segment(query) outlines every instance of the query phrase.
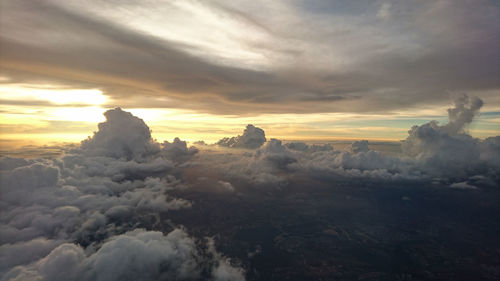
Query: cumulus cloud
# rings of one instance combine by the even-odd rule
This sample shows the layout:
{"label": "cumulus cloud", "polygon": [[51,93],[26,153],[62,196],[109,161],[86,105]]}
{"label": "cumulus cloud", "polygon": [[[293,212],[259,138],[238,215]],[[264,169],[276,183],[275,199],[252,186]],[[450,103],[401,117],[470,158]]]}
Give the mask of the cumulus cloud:
{"label": "cumulus cloud", "polygon": [[402,144],[403,153],[416,159],[421,165],[421,169],[430,174],[448,176],[459,176],[463,177],[473,172],[482,162],[486,162],[486,165],[492,165],[497,166],[493,159],[500,155],[497,148],[495,149],[497,138],[489,138],[483,141],[474,138],[466,133],[466,128],[473,120],[478,113],[483,104],[482,100],[476,97],[470,97],[463,95],[455,100],[455,107],[448,109],[449,123],[440,126],[436,120],[419,126],[413,126],[409,132],[409,136]]}
{"label": "cumulus cloud", "polygon": [[419,175],[418,171],[412,171],[410,163],[399,158],[384,155],[376,151],[368,150],[366,146],[366,140],[354,143],[345,150],[339,150],[329,151],[322,153],[317,153],[306,158],[301,161],[302,166],[314,176],[330,178],[333,177],[350,177],[388,179],[402,179],[417,178]]}
{"label": "cumulus cloud", "polygon": [[95,156],[100,155],[116,158],[123,158],[129,160],[142,160],[148,156],[159,152],[159,145],[151,139],[151,132],[149,128],[142,119],[134,116],[131,113],[124,111],[120,108],[115,108],[104,113],[106,121],[98,125],[98,131],[92,136],[82,142],[81,148],[86,154]]}
{"label": "cumulus cloud", "polygon": [[211,256],[205,255],[197,248],[196,241],[181,229],[176,229],[166,235],[156,231],[146,231],[142,229],[137,229],[121,235],[115,236],[104,242],[97,251],[87,254],[82,247],[75,244],[67,243],[61,245],[52,250],[48,255],[31,264],[15,267],[8,272],[2,280],[45,280],[49,281],[66,280],[99,280],[103,281],[122,280],[194,280],[202,278],[202,270],[211,271],[215,280],[245,280],[241,269],[231,266],[227,260],[215,250],[212,242],[208,245]]}
{"label": "cumulus cloud", "polygon": [[[328,181],[333,179],[399,181],[428,181],[455,189],[473,189],[499,185],[500,136],[482,140],[476,139],[467,134],[467,126],[479,112],[482,103],[480,99],[461,96],[449,111],[449,123],[442,125],[435,121],[411,128],[408,138],[402,143],[403,155],[387,154],[371,150],[367,140],[354,142],[343,150],[334,150],[331,145],[316,145],[299,142],[285,143],[276,139],[266,141],[263,129],[248,125],[242,136],[222,140],[218,143],[223,148],[197,150],[178,138],[161,145],[152,140],[149,128],[142,120],[120,109],[106,111],[107,120],[99,125],[99,130],[90,138],[82,142],[82,146],[54,159],[36,159],[0,158],[1,207],[0,218],[1,261],[0,272],[4,280],[155,280],[159,279],[174,280],[212,279],[217,280],[244,280],[245,272],[237,262],[215,251],[214,241],[188,235],[187,231],[174,226],[168,229],[179,228],[169,233],[156,232],[162,227],[161,218],[172,212],[192,207],[195,203],[172,195],[197,185],[210,185],[204,190],[225,191],[227,196],[242,196],[248,188],[283,188],[297,176]],[[189,159],[190,166],[179,163]],[[236,148],[254,148],[256,150],[232,149]]]}
{"label": "cumulus cloud", "polygon": [[[213,255],[197,249],[197,238],[191,237],[183,230],[177,229],[166,235],[155,231],[133,230],[139,227],[152,227],[159,223],[159,215],[170,211],[191,208],[192,202],[169,195],[172,190],[187,188],[183,181],[175,176],[181,168],[174,163],[188,158],[198,151],[194,148],[187,148],[186,143],[176,138],[173,143],[164,142],[163,148],[151,138],[149,128],[142,120],[118,108],[105,112],[107,120],[99,125],[99,130],[90,138],[82,142],[81,146],[60,157],[49,160],[37,159],[0,158],[0,180],[1,186],[0,211],[0,263],[0,279],[5,280],[189,280],[202,278],[200,274],[211,274],[217,269],[211,259]],[[226,189],[233,186],[224,182]],[[234,270],[228,264],[226,271]]]}
{"label": "cumulus cloud", "polygon": [[266,143],[265,146],[259,149],[255,152],[254,157],[255,161],[260,162],[266,162],[270,164],[274,167],[282,169],[287,169],[288,165],[297,162],[297,160],[287,148],[283,146],[281,141],[276,139],[272,139]]}
{"label": "cumulus cloud", "polygon": [[448,131],[450,134],[454,134],[463,133],[466,125],[470,124],[475,116],[479,113],[480,108],[483,106],[483,102],[480,98],[476,97],[470,97],[464,94],[455,100],[455,107],[448,109],[448,116],[449,120],[448,124],[444,126],[444,129]]}
{"label": "cumulus cloud", "polygon": [[250,124],[244,129],[243,135],[238,135],[237,137],[225,138],[222,139],[217,142],[217,145],[221,146],[237,148],[254,149],[259,148],[262,144],[266,142],[265,132],[260,128],[256,127]]}
{"label": "cumulus cloud", "polygon": [[492,137],[482,140],[474,138],[467,133],[467,127],[478,114],[483,103],[481,99],[464,95],[456,99],[453,107],[448,110],[449,122],[441,126],[436,120],[410,128],[408,138],[401,143],[403,154],[388,154],[371,150],[368,141],[364,140],[354,142],[342,150],[335,150],[329,145],[311,145],[301,142],[292,142],[284,144],[278,140],[272,139],[252,154],[243,153],[237,156],[221,158],[213,162],[215,167],[220,167],[228,178],[234,177],[245,178],[254,183],[282,184],[287,182],[288,178],[298,172],[302,176],[310,176],[327,179],[335,177],[364,178],[390,180],[437,180],[447,185],[466,180],[480,186],[491,186],[498,185],[498,175],[500,152],[500,137]]}
{"label": "cumulus cloud", "polygon": [[181,140],[177,137],[176,137],[172,143],[165,141],[162,146],[162,153],[168,157],[170,159],[181,160],[190,158],[190,157],[198,152],[198,150],[196,147],[192,146],[188,148],[186,142]]}
{"label": "cumulus cloud", "polygon": [[368,141],[364,140],[360,140],[362,141],[356,141],[347,147],[347,150],[353,153],[368,152],[369,150],[368,145]]}

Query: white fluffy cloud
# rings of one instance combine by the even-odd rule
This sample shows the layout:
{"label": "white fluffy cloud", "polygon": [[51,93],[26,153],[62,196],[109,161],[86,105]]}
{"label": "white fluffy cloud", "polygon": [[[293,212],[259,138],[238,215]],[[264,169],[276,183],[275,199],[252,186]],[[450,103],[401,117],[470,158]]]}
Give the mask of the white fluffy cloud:
{"label": "white fluffy cloud", "polygon": [[66,280],[93,280],[102,281],[125,280],[195,280],[200,279],[203,270],[211,272],[215,280],[244,280],[243,270],[230,265],[227,259],[217,252],[213,246],[213,242],[209,242],[210,255],[205,255],[196,247],[196,241],[181,229],[176,229],[166,235],[156,231],[146,231],[142,229],[138,229],[113,237],[103,243],[97,251],[88,253],[81,247],[75,244],[69,243],[62,244],[55,248],[46,256],[31,264],[15,267],[8,272],[2,280],[45,280],[49,281]]}
{"label": "white fluffy cloud", "polygon": [[[198,151],[194,148],[187,148],[186,143],[176,138],[173,143],[166,142],[161,150],[161,145],[152,140],[148,127],[142,120],[119,108],[105,112],[107,120],[99,125],[99,130],[90,138],[82,142],[81,147],[53,160],[6,158],[0,158],[1,207],[0,218],[0,263],[0,279],[7,280],[186,280],[199,279],[202,272],[219,272],[217,259],[212,260],[213,254],[201,252],[195,247],[197,238],[189,237],[184,230],[177,229],[166,235],[155,231],[133,230],[139,225],[152,226],[159,214],[191,207],[192,202],[169,195],[171,190],[186,188],[185,184],[173,175],[181,168],[176,163],[187,159]],[[232,268],[228,263],[226,271],[243,272],[241,268]]]}
{"label": "white fluffy cloud", "polygon": [[[429,180],[438,179],[449,184],[460,181],[480,182],[487,185],[498,185],[498,171],[500,167],[500,136],[488,138],[484,140],[476,139],[467,134],[467,126],[471,123],[483,104],[482,100],[476,97],[469,97],[464,95],[455,100],[455,106],[448,110],[449,122],[441,126],[435,121],[412,127],[409,131],[409,136],[402,144],[403,155],[387,155],[376,151],[370,150],[368,141],[364,140],[354,142],[343,150],[335,150],[329,145],[309,145],[305,143],[297,142],[288,143],[283,146],[280,140],[271,139],[261,148],[250,155],[243,153],[234,160],[226,160],[217,159],[213,162],[226,171],[226,176],[245,178],[256,183],[263,182],[272,183],[285,182],[289,176],[298,171],[304,176],[312,176],[328,179],[334,177],[344,177],[377,178],[387,180],[399,179],[410,180]],[[484,177],[479,180],[478,176]]]}
{"label": "white fluffy cloud", "polygon": [[[242,136],[223,139],[218,144],[222,146],[257,149],[254,151],[220,148],[213,150],[208,146],[199,151],[177,138],[162,145],[152,140],[148,126],[140,119],[118,108],[106,112],[107,121],[101,124],[93,137],[82,142],[81,147],[53,160],[10,158],[0,158],[0,180],[1,186],[0,209],[0,275],[6,280],[187,280],[206,278],[221,280],[244,280],[244,271],[228,258],[216,252],[212,239],[206,243],[198,238],[189,236],[185,230],[177,229],[167,234],[136,229],[145,226],[153,226],[160,214],[168,216],[168,212],[188,208],[197,203],[171,196],[173,190],[189,188],[197,181],[210,186],[205,190],[229,191],[227,196],[241,195],[240,187],[282,188],[296,175],[329,181],[333,178],[383,180],[411,180],[437,182],[454,189],[480,189],[484,186],[499,186],[500,135],[483,140],[475,139],[466,133],[466,128],[482,105],[481,99],[464,97],[459,98],[449,112],[449,123],[441,125],[434,121],[412,128],[402,146],[404,155],[388,155],[371,150],[369,141],[356,141],[344,150],[335,150],[329,145],[310,145],[303,143],[283,143],[276,139],[266,141],[263,129],[249,125]],[[189,173],[195,173],[194,181],[189,180]]]}
{"label": "white fluffy cloud", "polygon": [[117,158],[123,158],[129,160],[133,159],[138,160],[142,160],[146,157],[159,151],[159,145],[152,140],[150,130],[143,120],[132,115],[131,113],[124,111],[120,108],[116,108],[105,112],[106,121],[98,125],[99,129],[93,136],[82,142],[81,149],[88,155],[102,155]]}

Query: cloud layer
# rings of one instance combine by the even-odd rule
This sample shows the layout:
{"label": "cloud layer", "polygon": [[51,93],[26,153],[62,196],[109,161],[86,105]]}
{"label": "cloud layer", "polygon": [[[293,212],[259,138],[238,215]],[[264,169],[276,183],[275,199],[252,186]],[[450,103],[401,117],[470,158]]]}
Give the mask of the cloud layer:
{"label": "cloud layer", "polygon": [[3,1],[1,23],[4,28],[0,37],[2,72],[13,82],[47,81],[79,88],[99,88],[115,104],[125,107],[173,107],[220,114],[236,114],[331,112],[389,112],[435,104],[443,105],[450,92],[480,91],[487,102],[498,105],[500,67],[492,57],[497,57],[500,42],[498,38],[499,6],[489,1],[450,0],[409,2],[393,1],[335,1],[276,1],[272,4],[259,1],[182,2],[129,1],[120,4],[97,0],[93,1]]}
{"label": "cloud layer", "polygon": [[408,138],[401,143],[403,153],[399,155],[388,155],[371,149],[367,140],[354,142],[343,150],[334,150],[331,145],[310,145],[298,142],[283,143],[279,140],[272,139],[252,154],[243,154],[240,158],[224,156],[220,159],[214,159],[214,163],[220,163],[221,170],[224,170],[228,178],[244,178],[251,181],[266,183],[286,182],[294,173],[304,177],[312,177],[330,180],[339,177],[390,180],[434,181],[450,184],[462,182],[478,183],[488,186],[499,185],[498,171],[500,167],[497,159],[500,154],[498,137],[493,137],[482,140],[471,137],[467,132],[467,127],[478,114],[483,103],[481,99],[464,95],[456,99],[454,107],[448,110],[449,122],[441,126],[437,121],[432,121],[419,126],[413,126],[408,132]]}
{"label": "cloud layer", "polygon": [[[192,202],[168,195],[170,191],[187,187],[172,174],[178,173],[178,164],[189,159],[198,150],[186,147],[186,143],[176,138],[173,143],[160,144],[152,140],[149,128],[142,120],[120,109],[113,109],[105,113],[107,120],[99,125],[98,131],[82,142],[80,147],[54,160],[33,159],[29,160],[4,157],[0,159],[1,200],[0,231],[1,248],[0,255],[0,275],[3,280],[188,280],[211,277],[215,280],[244,280],[244,269],[233,267],[228,259],[216,251],[213,242],[190,236],[184,229],[177,227],[166,233],[144,229],[164,228],[160,219],[161,214],[192,207]],[[203,250],[210,246],[210,252]]]}
{"label": "cloud layer", "polygon": [[144,121],[120,109],[112,109],[105,113],[106,121],[98,125],[98,131],[81,143],[80,147],[68,149],[67,153],[50,160],[44,159],[0,158],[1,206],[0,221],[0,274],[3,280],[189,280],[197,279],[232,280],[245,280],[245,270],[233,260],[216,251],[214,238],[189,235],[189,229],[165,222],[171,212],[181,212],[197,204],[171,194],[187,190],[215,192],[229,196],[243,196],[248,189],[261,192],[287,188],[290,182],[317,180],[326,182],[403,182],[426,183],[438,187],[471,191],[500,186],[500,136],[478,140],[467,134],[467,126],[479,112],[483,102],[478,98],[463,96],[455,101],[455,106],[449,109],[449,122],[442,125],[435,121],[410,128],[408,137],[402,144],[403,154],[391,155],[372,150],[368,141],[354,142],[342,150],[336,150],[330,145],[312,145],[298,142],[284,143],[276,138],[265,142],[265,134],[262,129],[249,125],[241,136],[231,138],[228,147],[203,146],[201,151],[178,139],[161,144],[152,139],[150,130]]}

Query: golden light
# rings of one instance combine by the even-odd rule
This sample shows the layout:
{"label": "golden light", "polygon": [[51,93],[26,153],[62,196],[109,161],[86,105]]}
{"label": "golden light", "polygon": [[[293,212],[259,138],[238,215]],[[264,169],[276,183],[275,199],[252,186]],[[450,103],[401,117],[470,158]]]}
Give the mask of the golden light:
{"label": "golden light", "polygon": [[98,89],[71,89],[61,86],[54,85],[36,84],[8,83],[0,84],[0,93],[4,101],[43,101],[58,105],[69,105],[73,104],[86,105],[100,105],[105,104],[107,100],[105,95]]}

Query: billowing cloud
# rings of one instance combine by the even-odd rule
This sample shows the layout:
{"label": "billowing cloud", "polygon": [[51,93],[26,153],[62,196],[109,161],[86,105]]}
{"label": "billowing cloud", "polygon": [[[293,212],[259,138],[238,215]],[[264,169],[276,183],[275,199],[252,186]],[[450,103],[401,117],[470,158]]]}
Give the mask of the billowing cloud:
{"label": "billowing cloud", "polygon": [[[55,248],[45,257],[29,265],[15,267],[7,273],[2,280],[83,280],[97,280],[101,281],[122,280],[194,280],[202,278],[201,274],[203,270],[211,272],[216,280],[244,280],[243,271],[228,264],[221,254],[216,251],[212,241],[209,246],[212,257],[203,256],[196,246],[196,242],[183,229],[176,229],[166,235],[155,231],[146,231],[142,229],[137,229],[121,235],[115,236],[107,241],[96,251],[88,255],[81,246],[68,243],[62,244]],[[213,263],[213,267],[204,268]]]}
{"label": "billowing cloud", "polygon": [[402,149],[405,154],[415,158],[422,164],[422,169],[431,174],[453,176],[464,176],[472,172],[471,170],[476,169],[480,163],[481,153],[499,153],[493,150],[491,151],[480,151],[483,150],[489,150],[486,145],[481,145],[482,140],[475,139],[465,132],[466,126],[472,122],[474,116],[478,114],[479,110],[483,104],[482,100],[476,97],[470,98],[465,95],[458,98],[455,102],[455,107],[448,109],[449,121],[447,124],[441,126],[435,121],[411,128],[408,138],[402,144]]}
{"label": "billowing cloud", "polygon": [[[151,228],[158,223],[160,214],[192,207],[192,202],[168,194],[172,191],[187,188],[184,182],[173,174],[179,174],[177,163],[189,159],[197,150],[193,148],[188,149],[185,142],[179,140],[161,145],[152,139],[147,125],[140,119],[120,109],[105,112],[107,120],[99,125],[99,129],[93,136],[82,142],[80,148],[71,148],[66,154],[52,160],[11,158],[0,158],[1,207],[0,224],[1,255],[0,275],[5,280],[191,280],[213,275],[222,278],[228,274],[234,274],[243,281],[243,269],[232,266],[223,255],[216,252],[213,245],[210,253],[198,248],[203,239],[189,236],[185,230],[177,229],[165,234],[155,231],[144,231],[141,227]],[[232,186],[225,183],[226,189]]]}
{"label": "billowing cloud", "polygon": [[121,108],[105,111],[106,122],[98,124],[99,129],[93,136],[82,142],[81,149],[87,154],[96,156],[100,155],[118,158],[141,160],[150,155],[159,152],[159,147],[157,143],[153,142],[150,130],[143,120],[132,115],[131,113],[121,110]]}
{"label": "billowing cloud", "polygon": [[175,160],[187,159],[198,152],[198,150],[196,147],[192,146],[188,148],[186,143],[185,141],[181,141],[180,139],[176,137],[172,143],[165,141],[162,145],[162,153],[168,157],[170,159],[177,159]]}
{"label": "billowing cloud", "polygon": [[266,140],[265,133],[262,129],[255,126],[249,123],[243,132],[243,135],[239,135],[235,137],[228,138],[224,138],[218,141],[216,145],[235,148],[255,149],[260,147]]}
{"label": "billowing cloud", "polygon": [[[250,189],[260,192],[285,189],[290,183],[298,184],[296,179],[328,182],[340,180],[344,182],[411,182],[442,186],[447,190],[458,189],[473,191],[499,186],[500,137],[476,139],[467,134],[467,127],[479,113],[482,103],[479,98],[461,96],[449,111],[449,122],[442,125],[435,121],[411,128],[408,138],[402,143],[403,154],[389,154],[372,150],[370,141],[357,141],[342,150],[335,150],[331,145],[311,145],[297,142],[285,144],[276,138],[265,142],[265,134],[262,129],[249,125],[243,135],[229,139],[233,145],[222,147],[205,146],[199,151],[179,139],[161,144],[152,139],[148,126],[140,119],[117,108],[106,112],[107,120],[99,125],[99,129],[78,148],[70,147],[65,154],[53,159],[26,159],[5,157],[0,159],[1,207],[0,220],[1,260],[0,274],[4,280],[155,280],[159,279],[189,280],[201,278],[219,280],[245,280],[245,270],[236,261],[216,251],[214,239],[188,234],[190,230],[164,221],[172,212],[182,212],[196,206],[196,202],[181,198],[184,192],[215,192],[224,197],[242,198]],[[256,150],[234,149],[230,147],[252,148]]]}
{"label": "billowing cloud", "polygon": [[220,163],[221,167],[226,170],[227,177],[236,177],[245,178],[258,182],[284,182],[295,173],[327,179],[334,177],[363,178],[390,180],[425,180],[440,179],[451,184],[459,182],[472,183],[479,182],[484,185],[497,185],[498,180],[497,172],[500,167],[497,160],[500,155],[498,136],[482,140],[473,138],[466,132],[468,126],[478,114],[483,103],[481,99],[464,95],[457,98],[454,106],[448,110],[449,122],[440,126],[437,121],[432,121],[422,125],[410,128],[408,138],[401,143],[403,154],[397,155],[389,155],[370,149],[369,142],[365,140],[353,142],[343,150],[335,150],[329,145],[310,145],[298,142],[287,143],[283,146],[280,140],[272,139],[250,156],[244,154],[236,161],[231,161],[231,165]]}
{"label": "billowing cloud", "polygon": [[289,151],[285,146],[283,146],[281,141],[276,139],[272,139],[266,143],[265,146],[255,152],[254,157],[255,161],[259,163],[266,162],[270,164],[271,166],[282,169],[286,169],[288,165],[297,162],[294,156]]}

